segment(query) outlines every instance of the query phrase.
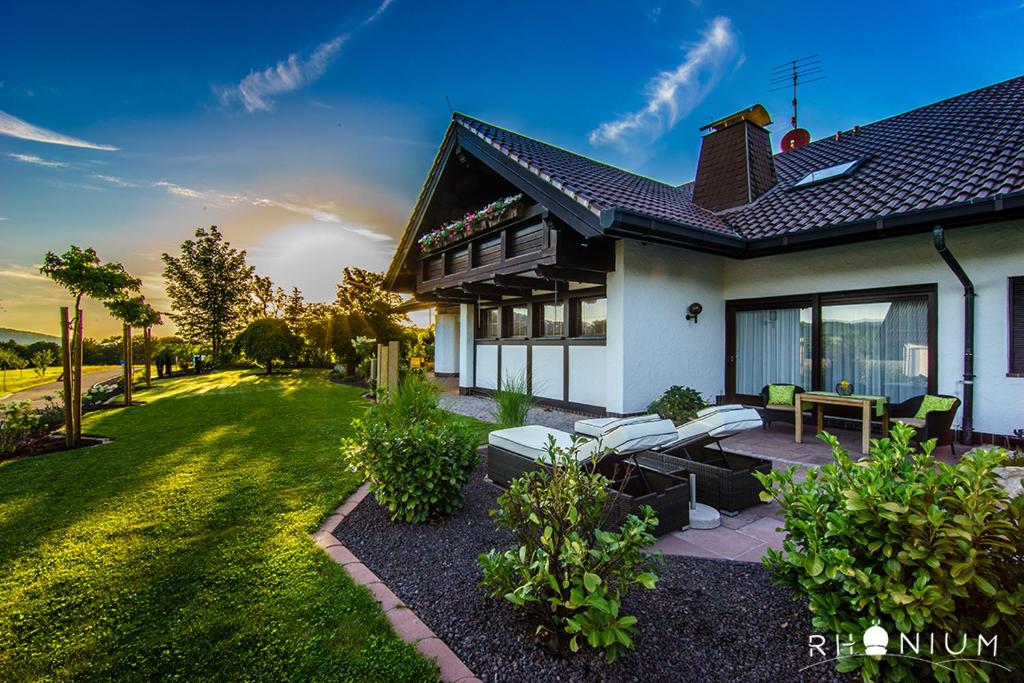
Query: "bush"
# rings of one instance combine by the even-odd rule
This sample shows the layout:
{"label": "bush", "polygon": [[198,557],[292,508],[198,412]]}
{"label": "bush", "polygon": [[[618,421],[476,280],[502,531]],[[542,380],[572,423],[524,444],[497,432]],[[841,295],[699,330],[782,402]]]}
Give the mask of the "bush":
{"label": "bush", "polygon": [[394,391],[385,392],[380,401],[369,408],[364,418],[353,420],[354,437],[343,440],[343,452],[350,467],[366,479],[378,502],[389,510],[392,521],[420,523],[450,514],[462,506],[462,488],[478,462],[475,439],[471,431],[438,406],[438,390],[419,374],[409,374]]}
{"label": "bush", "polygon": [[493,392],[492,397],[495,402],[496,408],[495,418],[499,428],[503,428],[523,426],[527,420],[529,411],[536,402],[535,398],[530,392],[525,374],[518,375],[507,375],[503,380],[500,388]]}
{"label": "bush", "polygon": [[[976,636],[998,636],[1001,657],[1024,636],[1024,537],[1020,515],[1024,514],[1024,495],[1011,502],[991,471],[1005,460],[1005,450],[973,450],[954,466],[936,462],[931,455],[934,441],[927,442],[919,454],[908,444],[915,431],[897,423],[890,438],[873,441],[871,456],[854,463],[835,437],[826,434],[822,437],[831,447],[836,462],[808,470],[806,482],[794,482],[795,468],[757,476],[767,488],[761,498],[778,500],[785,514],[783,550],[769,550],[763,561],[777,581],[808,600],[815,631],[830,639],[836,634],[859,644],[866,629],[878,623],[890,634],[890,643],[901,633],[912,634],[951,634],[958,647],[964,634],[969,638],[968,652],[978,653]],[[836,666],[841,672],[858,670],[864,679],[907,680],[989,680],[984,662],[950,659],[939,644],[934,660],[947,659],[946,665],[895,657],[845,657]]]}
{"label": "bush", "polygon": [[0,405],[0,458],[10,457],[30,446],[35,440],[46,435],[61,423],[63,415],[62,409],[57,408],[50,397],[46,397],[47,406],[38,410],[33,409],[30,401],[11,402]]}
{"label": "bush", "polygon": [[540,642],[555,651],[578,651],[584,644],[603,651],[608,662],[614,660],[623,650],[632,647],[631,637],[637,617],[620,613],[621,600],[634,584],[653,589],[658,578],[652,570],[653,559],[642,550],[655,541],[651,533],[657,523],[653,510],[646,506],[642,519],[631,514],[617,532],[602,530],[610,510],[609,480],[576,459],[576,445],[566,451],[555,446],[553,440],[547,448],[553,467],[531,472],[512,482],[498,500],[500,508],[492,512],[497,527],[512,531],[516,546],[501,552],[493,550],[478,557],[484,573],[483,585],[494,598],[503,598],[523,611],[537,624],[536,634]]}
{"label": "bush", "polygon": [[670,419],[677,423],[682,423],[693,419],[699,410],[709,405],[698,391],[692,388],[673,385],[662,396],[651,403],[646,410],[650,413],[656,413],[664,419]]}

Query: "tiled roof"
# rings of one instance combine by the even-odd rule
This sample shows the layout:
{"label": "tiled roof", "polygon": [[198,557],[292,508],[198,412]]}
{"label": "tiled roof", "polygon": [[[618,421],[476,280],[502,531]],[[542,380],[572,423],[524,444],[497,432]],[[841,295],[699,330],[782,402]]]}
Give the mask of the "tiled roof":
{"label": "tiled roof", "polygon": [[[930,105],[835,136],[824,138],[798,149],[774,157],[778,183],[751,204],[714,213],[692,203],[692,183],[675,187],[634,174],[463,115],[455,115],[459,124],[595,213],[611,208],[627,209],[654,218],[722,234],[738,235],[755,240],[987,198],[1024,189],[1024,76]],[[809,172],[856,159],[866,159],[852,175],[794,190],[793,185]]]}
{"label": "tiled roof", "polygon": [[673,186],[608,165],[548,144],[461,114],[456,114],[454,120],[514,161],[534,173],[557,189],[597,214],[607,208],[625,208],[647,215],[729,235],[737,234],[713,214],[689,201],[689,196]]}

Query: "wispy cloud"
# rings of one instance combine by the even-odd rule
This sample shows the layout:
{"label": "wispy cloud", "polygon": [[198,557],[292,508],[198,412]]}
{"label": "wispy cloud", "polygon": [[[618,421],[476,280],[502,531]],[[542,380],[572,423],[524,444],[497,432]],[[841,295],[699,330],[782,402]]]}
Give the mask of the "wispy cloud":
{"label": "wispy cloud", "polygon": [[[293,53],[276,64],[259,71],[252,71],[236,85],[215,87],[215,91],[225,105],[239,101],[249,113],[274,109],[275,97],[301,89],[318,80],[325,72],[341,48],[352,35],[348,33],[343,33],[323,42],[307,54]],[[395,0],[383,0],[374,12],[362,22],[356,30],[362,29],[379,18]]]}
{"label": "wispy cloud", "polygon": [[600,125],[589,134],[590,144],[622,144],[632,135],[642,134],[653,140],[673,127],[681,117],[689,113],[707,94],[716,82],[723,69],[736,54],[737,40],[728,17],[719,16],[712,20],[702,33],[700,39],[687,47],[684,60],[673,70],[660,73],[647,84],[647,104],[641,109]]}
{"label": "wispy cloud", "polygon": [[100,180],[119,187],[137,187],[136,183],[124,179],[116,176],[101,174],[94,174],[96,173],[90,175],[90,177]]}
{"label": "wispy cloud", "polygon": [[273,208],[308,217],[318,222],[338,225],[344,231],[375,241],[390,242],[393,238],[370,228],[351,225],[339,212],[339,207],[333,202],[290,201],[249,194],[229,193],[213,190],[203,190],[187,187],[171,182],[162,180],[152,183],[153,187],[160,188],[171,194],[182,198],[203,201],[215,206],[226,207],[233,205],[245,205],[266,208]]}
{"label": "wispy cloud", "polygon": [[12,263],[0,265],[0,278],[35,281],[47,281],[47,278],[40,273],[38,265],[30,267]]}
{"label": "wispy cloud", "polygon": [[68,163],[64,162],[49,160],[33,155],[16,153],[9,153],[8,156],[20,162],[44,167],[55,168],[65,168],[70,167]]}
{"label": "wispy cloud", "polygon": [[108,151],[115,151],[119,148],[110,145],[93,143],[49,130],[29,123],[0,110],[0,135],[5,135],[16,138],[45,143]]}

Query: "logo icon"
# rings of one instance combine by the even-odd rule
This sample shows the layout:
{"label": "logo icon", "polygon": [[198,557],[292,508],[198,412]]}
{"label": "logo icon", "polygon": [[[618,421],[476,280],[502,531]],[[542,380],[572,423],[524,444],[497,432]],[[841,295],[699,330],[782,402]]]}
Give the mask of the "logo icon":
{"label": "logo icon", "polygon": [[868,628],[863,635],[863,642],[865,649],[865,654],[873,656],[882,656],[886,655],[889,638],[887,631],[877,624]]}

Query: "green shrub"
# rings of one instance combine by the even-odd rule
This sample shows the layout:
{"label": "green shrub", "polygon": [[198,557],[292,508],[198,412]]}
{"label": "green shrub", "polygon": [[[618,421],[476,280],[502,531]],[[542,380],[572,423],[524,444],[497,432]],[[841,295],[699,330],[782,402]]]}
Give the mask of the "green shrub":
{"label": "green shrub", "polygon": [[[795,468],[758,476],[766,488],[761,498],[778,500],[785,514],[783,550],[769,550],[763,561],[777,581],[808,600],[815,632],[831,640],[837,633],[844,643],[850,638],[859,645],[865,629],[878,623],[890,634],[890,643],[900,635],[950,634],[958,645],[965,634],[969,638],[967,651],[977,653],[977,636],[998,636],[1000,665],[1005,655],[1016,661],[1024,632],[1024,537],[1020,515],[1024,514],[1024,495],[1011,502],[991,471],[1005,460],[1005,450],[972,450],[956,466],[937,462],[931,455],[934,441],[927,442],[919,454],[908,444],[915,431],[898,423],[889,438],[872,442],[871,457],[854,462],[835,437],[826,434],[822,437],[830,446],[836,462],[808,470],[806,482],[794,481]],[[940,645],[932,661],[922,662],[900,657],[848,657],[838,660],[839,671],[859,671],[864,680],[988,680],[987,664],[954,659],[943,665],[935,660],[950,659]]]}
{"label": "green shrub", "polygon": [[59,425],[63,417],[63,410],[55,405],[51,397],[46,396],[47,406],[34,410],[30,401],[9,402],[0,405],[0,458],[11,457],[29,446],[37,439],[43,437]]}
{"label": "green shrub", "polygon": [[462,488],[478,462],[474,433],[453,416],[438,407],[438,390],[419,374],[410,374],[392,392],[385,392],[379,403],[372,405],[363,417],[353,421],[354,437],[343,440],[343,452],[350,467],[365,478],[379,503],[388,509],[392,520],[416,523],[428,521],[453,512],[462,506]]}
{"label": "green shrub", "polygon": [[670,419],[677,423],[682,423],[693,419],[699,410],[709,405],[698,391],[692,388],[673,385],[662,396],[651,403],[646,410],[650,413],[656,413],[664,419]]}
{"label": "green shrub", "polygon": [[507,375],[503,380],[500,388],[494,391],[492,395],[496,408],[495,417],[499,428],[505,428],[523,426],[527,421],[529,411],[536,402],[535,397],[530,393],[528,382],[524,373],[517,375]]}
{"label": "green shrub", "polygon": [[653,558],[642,551],[655,540],[651,534],[657,523],[653,510],[646,506],[642,519],[631,514],[617,532],[602,530],[609,511],[609,480],[576,459],[576,445],[567,451],[556,447],[552,439],[547,451],[554,467],[529,473],[512,482],[498,500],[500,508],[492,512],[497,527],[512,531],[516,547],[500,552],[493,550],[478,557],[484,573],[483,585],[492,597],[505,599],[527,614],[535,624],[538,641],[552,649],[577,651],[584,645],[603,650],[608,661],[614,660],[623,650],[632,647],[631,635],[638,618],[620,613],[621,600],[632,586],[641,585],[652,590],[658,578],[652,570]]}

